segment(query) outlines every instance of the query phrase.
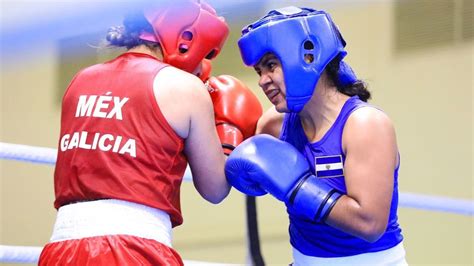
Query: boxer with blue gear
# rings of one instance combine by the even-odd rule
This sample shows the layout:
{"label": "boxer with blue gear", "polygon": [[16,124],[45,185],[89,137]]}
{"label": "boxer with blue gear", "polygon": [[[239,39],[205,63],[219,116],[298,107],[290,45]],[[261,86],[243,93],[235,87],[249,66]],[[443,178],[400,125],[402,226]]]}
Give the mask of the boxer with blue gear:
{"label": "boxer with blue gear", "polygon": [[258,122],[256,136],[244,142],[231,154],[226,163],[226,175],[229,183],[245,194],[257,196],[269,193],[286,204],[288,213],[290,242],[293,249],[293,265],[406,265],[403,237],[397,216],[398,194],[398,173],[400,162],[394,127],[390,119],[382,110],[367,103],[371,96],[366,83],[358,79],[350,67],[342,60],[347,54],[344,48],[346,43],[328,13],[308,8],[287,7],[271,11],[261,19],[244,28],[238,44],[244,64],[253,67],[258,76],[258,84],[273,106],[266,111]]}
{"label": "boxer with blue gear", "polygon": [[336,57],[340,60],[339,77],[340,86],[350,85],[358,80],[349,65],[341,60],[348,54],[344,49],[346,43],[330,16],[325,12],[308,8],[286,7],[269,12],[267,16],[244,28],[238,43],[243,61],[248,66],[255,66],[266,53],[274,53],[282,63],[282,67],[285,78],[285,83],[287,90],[287,100],[288,108],[295,113],[301,111],[306,103],[311,97],[318,81],[327,64]]}
{"label": "boxer with blue gear", "polygon": [[312,221],[323,222],[336,202],[343,195],[316,177],[310,172],[310,168],[304,156],[294,147],[290,144],[275,138],[269,135],[262,134],[250,138],[243,142],[232,152],[227,160],[225,169],[227,178],[230,184],[244,194],[255,196],[260,196],[269,193],[281,201],[285,202],[289,210]]}

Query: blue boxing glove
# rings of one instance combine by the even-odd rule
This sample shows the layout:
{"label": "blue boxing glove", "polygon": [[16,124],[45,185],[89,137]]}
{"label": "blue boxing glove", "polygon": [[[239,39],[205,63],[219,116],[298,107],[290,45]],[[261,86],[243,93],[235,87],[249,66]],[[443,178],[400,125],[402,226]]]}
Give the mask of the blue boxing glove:
{"label": "blue boxing glove", "polygon": [[268,135],[258,135],[248,139],[240,144],[230,155],[227,160],[225,167],[226,176],[230,184],[243,193],[248,195],[257,196],[263,195],[268,192],[278,199],[284,202],[293,213],[303,216],[315,221],[323,222],[326,218],[336,202],[342,195],[336,190],[316,177],[311,173],[307,162],[303,155],[294,147],[290,144]]}

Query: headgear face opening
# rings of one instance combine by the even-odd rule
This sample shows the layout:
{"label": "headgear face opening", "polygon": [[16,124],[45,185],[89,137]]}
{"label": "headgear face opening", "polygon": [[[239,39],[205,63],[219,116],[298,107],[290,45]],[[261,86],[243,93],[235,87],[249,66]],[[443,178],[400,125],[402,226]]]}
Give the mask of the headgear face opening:
{"label": "headgear face opening", "polygon": [[201,1],[191,0],[180,0],[178,1],[168,1],[164,4],[145,10],[145,17],[152,26],[154,31],[154,34],[144,32],[140,35],[140,39],[160,43],[163,52],[164,62],[183,70],[192,73],[203,59],[212,59],[219,54],[229,33],[229,29],[223,17],[217,16],[216,11],[209,5]]}
{"label": "headgear face opening", "polygon": [[341,59],[348,53],[344,50],[345,42],[329,15],[325,12],[307,8],[288,7],[270,11],[266,16],[243,29],[241,38],[238,43],[243,61],[247,66],[255,66],[266,53],[274,53],[281,61],[287,93],[286,99],[289,110],[295,112],[301,111],[312,95],[322,72],[330,61],[338,55]]}

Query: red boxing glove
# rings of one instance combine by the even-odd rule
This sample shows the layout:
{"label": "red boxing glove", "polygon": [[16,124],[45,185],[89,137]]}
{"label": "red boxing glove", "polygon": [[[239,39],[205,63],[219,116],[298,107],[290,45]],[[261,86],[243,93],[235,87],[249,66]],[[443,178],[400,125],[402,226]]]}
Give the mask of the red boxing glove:
{"label": "red boxing glove", "polygon": [[229,155],[234,148],[244,140],[254,135],[257,123],[263,112],[260,102],[252,91],[241,81],[229,75],[222,75],[218,77],[212,77],[208,80],[207,85],[214,107],[216,127],[225,154]]}

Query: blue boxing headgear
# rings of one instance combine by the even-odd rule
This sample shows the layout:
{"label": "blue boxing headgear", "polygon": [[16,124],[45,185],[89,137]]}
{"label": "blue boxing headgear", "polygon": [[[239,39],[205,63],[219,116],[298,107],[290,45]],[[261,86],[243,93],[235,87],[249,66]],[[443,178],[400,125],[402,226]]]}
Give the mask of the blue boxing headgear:
{"label": "blue boxing headgear", "polygon": [[[300,8],[291,6],[271,11],[264,17],[243,29],[241,37],[238,42],[242,58],[246,65],[253,66],[257,64],[266,53],[273,53],[278,57],[282,64],[286,89],[286,97],[288,108],[294,112],[300,112],[311,97],[318,81],[327,64],[337,56],[341,60],[347,53],[344,49],[346,43],[327,12],[306,8]],[[353,84],[357,79],[349,66],[341,61],[339,75],[339,82],[342,86]]]}

